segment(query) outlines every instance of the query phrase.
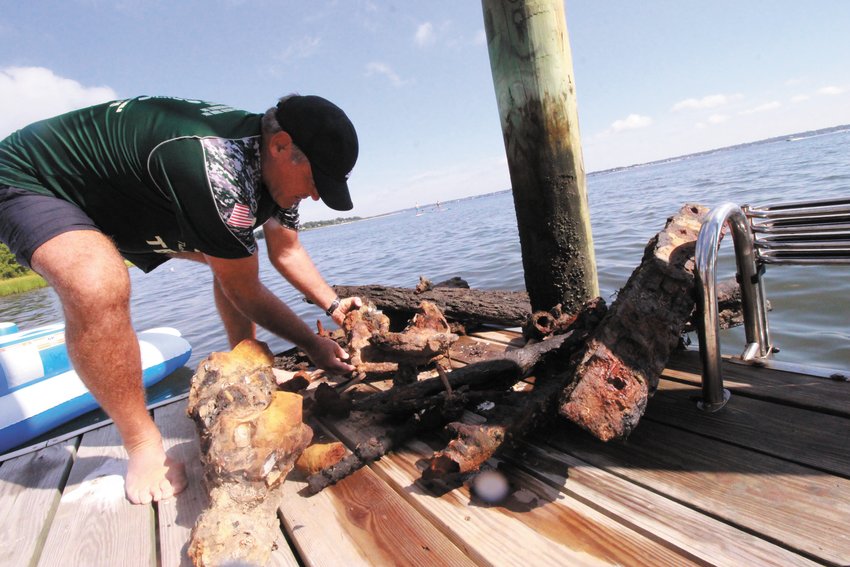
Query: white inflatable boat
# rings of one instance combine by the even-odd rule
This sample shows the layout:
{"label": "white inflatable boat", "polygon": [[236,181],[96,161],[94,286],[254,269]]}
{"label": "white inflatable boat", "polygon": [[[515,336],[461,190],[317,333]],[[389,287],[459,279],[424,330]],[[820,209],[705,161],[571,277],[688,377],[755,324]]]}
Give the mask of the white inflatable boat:
{"label": "white inflatable boat", "polygon": [[[76,417],[99,407],[95,400],[72,369],[66,350],[63,324],[53,324],[21,332],[14,323],[0,323],[0,452],[4,452],[44,433]],[[144,386],[149,386],[161,380],[186,363],[191,354],[191,347],[175,328],[153,328],[138,334],[142,360]]]}

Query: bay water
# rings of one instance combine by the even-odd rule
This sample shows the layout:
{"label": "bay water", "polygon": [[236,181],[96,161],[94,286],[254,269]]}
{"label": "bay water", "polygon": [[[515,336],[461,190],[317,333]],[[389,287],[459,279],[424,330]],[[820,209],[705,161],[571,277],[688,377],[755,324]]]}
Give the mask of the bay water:
{"label": "bay water", "polygon": [[[587,186],[600,288],[609,305],[640,261],[646,243],[684,203],[698,203],[713,207],[725,202],[756,205],[847,196],[850,191],[850,129],[825,133],[796,136],[588,175]],[[300,238],[328,282],[343,285],[378,284],[414,287],[422,274],[434,282],[460,275],[474,288],[524,290],[518,232],[511,194],[495,188],[492,194],[428,206],[359,221],[301,232]],[[774,310],[768,316],[774,343],[781,349],[775,360],[843,370],[850,369],[850,299],[850,266],[776,266],[767,268],[766,289]],[[191,262],[171,260],[147,276],[135,268],[130,270],[133,289],[132,310],[134,325],[138,330],[167,325],[179,329],[193,346],[190,368],[213,351],[228,349],[227,341],[213,304],[211,275],[205,266]],[[62,320],[61,306],[50,288],[0,298],[0,321],[15,321],[22,330]],[[264,283],[314,328],[317,318],[326,326],[333,325],[317,307],[302,302],[301,296],[270,266],[261,240],[261,277]],[[739,328],[721,333],[722,351],[738,355],[744,346],[743,332]],[[735,275],[731,239],[724,240],[718,280]],[[292,345],[261,329],[259,336],[277,353]]]}

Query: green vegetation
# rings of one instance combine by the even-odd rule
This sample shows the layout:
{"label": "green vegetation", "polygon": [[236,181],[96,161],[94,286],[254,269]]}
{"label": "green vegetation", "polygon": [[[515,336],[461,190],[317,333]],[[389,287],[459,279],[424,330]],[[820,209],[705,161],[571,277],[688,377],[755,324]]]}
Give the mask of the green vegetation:
{"label": "green vegetation", "polygon": [[354,216],[356,217],[338,217],[332,220],[310,221],[301,223],[299,227],[302,230],[308,230],[332,225],[358,221],[363,220],[362,217]]}
{"label": "green vegetation", "polygon": [[0,297],[13,294],[20,293],[47,286],[47,282],[42,277],[35,273],[29,273],[31,274],[12,278],[0,280]]}
{"label": "green vegetation", "polygon": [[14,256],[5,244],[0,243],[0,296],[5,296],[47,286],[46,281],[39,275],[19,265],[15,260]]}
{"label": "green vegetation", "polygon": [[26,275],[30,271],[19,265],[15,260],[14,256],[5,244],[0,243],[0,280]]}

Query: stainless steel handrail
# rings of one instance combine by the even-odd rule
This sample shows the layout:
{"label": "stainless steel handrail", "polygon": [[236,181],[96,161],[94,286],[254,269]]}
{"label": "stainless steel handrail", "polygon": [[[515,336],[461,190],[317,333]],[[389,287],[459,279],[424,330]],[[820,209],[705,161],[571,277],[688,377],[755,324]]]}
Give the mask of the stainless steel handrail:
{"label": "stainless steel handrail", "polygon": [[724,225],[729,224],[732,234],[742,298],[742,304],[747,345],[742,355],[745,360],[767,357],[771,350],[764,298],[763,282],[756,264],[754,243],[748,220],[741,207],[733,203],[726,203],[711,211],[702,226],[698,236],[695,255],[695,283],[698,307],[702,316],[698,329],[703,376],[701,409],[712,412],[721,409],[729,399],[729,392],[723,388],[721,364],[716,286],[716,267],[718,251]]}
{"label": "stainless steel handrail", "polygon": [[727,223],[731,230],[742,297],[742,306],[747,344],[741,356],[742,360],[752,362],[768,357],[773,349],[770,339],[766,313],[766,301],[762,275],[766,264],[819,265],[850,264],[850,199],[832,199],[817,201],[780,204],[762,207],[738,206],[733,203],[725,203],[710,212],[699,233],[695,254],[695,283],[698,307],[702,315],[697,326],[703,370],[703,399],[699,407],[708,411],[716,411],[724,406],[730,394],[723,387],[716,293],[716,261],[723,228]]}
{"label": "stainless steel handrail", "polygon": [[749,220],[755,243],[757,264],[850,264],[850,199],[830,199],[816,201],[789,203],[758,207],[743,206],[742,210]]}
{"label": "stainless steel handrail", "polygon": [[817,200],[804,202],[791,202],[757,207],[746,205],[742,207],[748,217],[755,219],[765,218],[769,217],[775,222],[783,221],[787,219],[800,219],[821,218],[833,216],[840,216],[850,214],[850,199],[838,199]]}

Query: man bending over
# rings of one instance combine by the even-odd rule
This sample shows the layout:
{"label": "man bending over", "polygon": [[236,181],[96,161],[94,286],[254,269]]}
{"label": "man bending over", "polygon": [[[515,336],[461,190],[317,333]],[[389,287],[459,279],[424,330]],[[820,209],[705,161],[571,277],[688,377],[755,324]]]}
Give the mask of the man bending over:
{"label": "man bending over", "polygon": [[56,291],[64,309],[67,350],[76,371],[117,427],[130,459],[124,487],[129,501],[143,504],[167,498],[181,491],[187,484],[184,467],[166,456],[157,427],[146,410],[139,345],[130,320],[130,283],[124,257],[147,273],[174,256],[206,262],[214,276],[214,297],[231,345],[255,336],[255,323],[301,347],[318,367],[337,374],[351,371],[346,354],[335,342],[315,335],[295,313],[259,281],[254,229],[262,225],[272,265],[294,286],[340,324],[347,310],[360,304],[359,298],[338,299],[297,239],[298,203],[304,198],[320,199],[336,211],[353,208],[346,180],[358,157],[358,141],[353,125],[341,109],[321,97],[291,95],[261,115],[196,100],[144,96],[102,104],[31,124],[0,141],[0,240],[8,245],[20,263],[40,273]]}

